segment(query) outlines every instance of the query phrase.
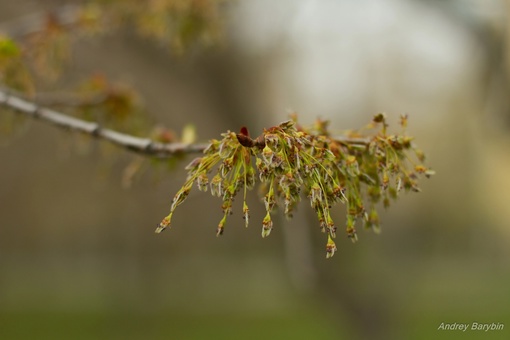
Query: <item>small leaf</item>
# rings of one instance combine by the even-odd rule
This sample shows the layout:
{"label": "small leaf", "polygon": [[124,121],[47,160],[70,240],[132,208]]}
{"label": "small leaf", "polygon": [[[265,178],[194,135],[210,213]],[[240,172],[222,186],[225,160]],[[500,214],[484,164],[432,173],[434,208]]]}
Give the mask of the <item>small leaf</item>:
{"label": "small leaf", "polygon": [[182,135],[181,142],[185,144],[191,144],[195,142],[197,138],[196,133],[196,129],[194,125],[190,124],[189,124],[185,126],[182,132]]}
{"label": "small leaf", "polygon": [[6,36],[2,35],[0,35],[0,63],[5,57],[5,59],[10,58],[15,58],[19,56],[20,54],[20,50],[16,43],[13,40]]}

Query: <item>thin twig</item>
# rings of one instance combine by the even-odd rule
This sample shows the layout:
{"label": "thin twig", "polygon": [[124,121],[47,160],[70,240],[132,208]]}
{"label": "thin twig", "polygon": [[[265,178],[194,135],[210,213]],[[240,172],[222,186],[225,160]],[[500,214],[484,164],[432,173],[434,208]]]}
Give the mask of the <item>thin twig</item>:
{"label": "thin twig", "polygon": [[0,90],[0,106],[5,106],[15,111],[51,124],[57,125],[62,128],[77,131],[109,141],[115,144],[126,148],[131,151],[137,152],[142,154],[164,158],[170,157],[177,154],[200,153],[207,147],[207,144],[166,143],[160,143],[147,138],[142,138],[101,127],[97,122],[91,122],[72,117],[47,108],[43,108],[27,100]]}

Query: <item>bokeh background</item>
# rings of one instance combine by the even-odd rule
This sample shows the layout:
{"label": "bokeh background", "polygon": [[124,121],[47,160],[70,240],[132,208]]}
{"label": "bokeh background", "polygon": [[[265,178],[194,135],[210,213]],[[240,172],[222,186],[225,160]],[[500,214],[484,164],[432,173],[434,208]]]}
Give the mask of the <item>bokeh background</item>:
{"label": "bokeh background", "polygon": [[[405,195],[382,216],[382,234],[361,231],[357,245],[338,237],[338,254],[326,261],[323,235],[305,203],[291,222],[277,216],[271,237],[262,240],[257,222],[263,219],[263,208],[255,192],[250,197],[252,226],[244,229],[239,206],[221,239],[215,237],[221,201],[195,190],[176,213],[172,230],[157,236],[153,228],[168,211],[171,199],[185,177],[185,160],[172,171],[152,166],[127,190],[121,184],[122,171],[134,155],[36,121],[25,121],[15,133],[1,138],[0,159],[0,339],[510,339],[510,63],[509,0],[427,0],[293,1],[246,0],[233,2],[224,7],[225,36],[220,46],[177,55],[128,31],[80,41],[74,52],[70,78],[98,71],[136,87],[153,120],[179,131],[193,122],[202,141],[218,137],[221,132],[247,125],[254,134],[285,119],[290,109],[298,112],[302,123],[311,123],[318,117],[329,119],[335,132],[364,126],[376,112],[386,112],[393,128],[402,112],[410,115],[410,130],[438,175],[421,183],[422,193]],[[68,2],[63,1],[0,1],[0,23]],[[438,331],[440,323],[503,323],[505,328],[499,332]]]}

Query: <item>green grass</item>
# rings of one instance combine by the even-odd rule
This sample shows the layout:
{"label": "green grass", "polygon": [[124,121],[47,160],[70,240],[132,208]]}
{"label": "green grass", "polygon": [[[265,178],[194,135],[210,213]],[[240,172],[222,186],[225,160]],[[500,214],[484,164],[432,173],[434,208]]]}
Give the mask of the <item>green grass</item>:
{"label": "green grass", "polygon": [[210,340],[247,339],[340,339],[331,325],[317,317],[304,314],[291,313],[284,315],[258,315],[234,314],[230,315],[156,314],[98,313],[30,312],[0,313],[0,339],[72,339],[76,340],[81,339],[206,339]]}

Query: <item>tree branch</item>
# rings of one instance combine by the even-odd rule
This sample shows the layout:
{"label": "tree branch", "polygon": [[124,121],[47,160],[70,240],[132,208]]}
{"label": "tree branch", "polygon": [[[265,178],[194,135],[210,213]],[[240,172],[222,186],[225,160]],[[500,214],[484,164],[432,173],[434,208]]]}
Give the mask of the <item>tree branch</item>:
{"label": "tree branch", "polygon": [[36,104],[4,91],[0,90],[0,106],[7,107],[15,111],[26,115],[60,127],[66,129],[77,131],[102,139],[112,142],[114,144],[124,147],[129,150],[151,156],[162,158],[166,158],[183,153],[201,153],[207,146],[207,144],[166,143],[160,143],[147,138],[142,138],[126,134],[102,127],[97,122],[91,122],[72,117],[47,108],[43,108]]}
{"label": "tree branch", "polygon": [[[142,138],[101,127],[97,122],[92,122],[73,117],[50,109],[41,107],[37,104],[12,94],[4,90],[0,90],[0,105],[11,109],[17,112],[28,116],[57,126],[65,129],[77,131],[105,140],[134,152],[159,158],[168,158],[178,154],[202,153],[208,144],[166,143],[157,142],[147,138]],[[334,139],[343,144],[363,146],[367,145],[371,141],[367,138],[357,137],[338,136]]]}

